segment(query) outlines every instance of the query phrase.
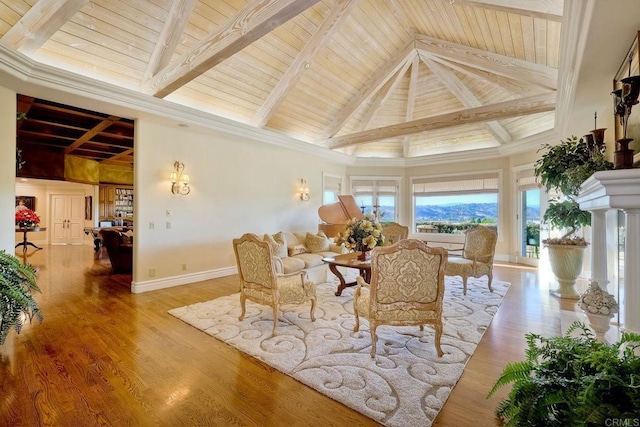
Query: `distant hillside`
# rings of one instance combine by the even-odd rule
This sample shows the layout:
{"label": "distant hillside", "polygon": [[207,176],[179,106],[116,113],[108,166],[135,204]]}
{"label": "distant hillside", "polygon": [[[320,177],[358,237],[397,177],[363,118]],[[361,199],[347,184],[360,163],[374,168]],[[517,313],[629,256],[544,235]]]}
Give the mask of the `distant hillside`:
{"label": "distant hillside", "polygon": [[[487,203],[472,203],[468,204],[439,205],[423,206],[418,206],[416,210],[416,222],[433,221],[466,222],[471,219],[497,219],[498,215],[498,208],[497,204]],[[538,222],[540,218],[540,212],[539,207],[528,207],[526,213],[527,221],[534,221]],[[381,211],[389,212],[382,218],[393,217],[394,209],[390,206],[381,206]]]}
{"label": "distant hillside", "polygon": [[497,219],[498,215],[498,205],[491,203],[471,203],[467,204],[442,205],[420,206],[416,207],[416,221],[441,221],[464,222],[474,219]]}

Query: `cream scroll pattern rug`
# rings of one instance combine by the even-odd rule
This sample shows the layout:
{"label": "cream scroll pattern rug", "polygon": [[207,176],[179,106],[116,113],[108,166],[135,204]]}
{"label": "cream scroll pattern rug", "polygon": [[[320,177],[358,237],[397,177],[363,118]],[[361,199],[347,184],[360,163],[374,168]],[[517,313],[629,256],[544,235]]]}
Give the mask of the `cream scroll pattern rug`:
{"label": "cream scroll pattern rug", "polygon": [[444,329],[441,343],[445,355],[439,359],[435,349],[433,328],[427,325],[422,333],[418,327],[398,327],[382,326],[378,328],[378,347],[375,359],[370,358],[371,339],[367,320],[361,320],[360,332],[353,332],[354,321],[352,299],[354,288],[347,288],[338,298],[334,294],[337,285],[333,282],[318,285],[317,296],[316,323],[309,320],[309,304],[298,306],[285,306],[279,318],[276,337],[271,336],[272,312],[270,307],[262,306],[247,301],[247,313],[243,322],[237,321],[240,311],[239,294],[232,295],[171,310],[170,314],[230,345],[265,362],[271,366],[322,393],[387,426],[430,426],[461,376],[466,364],[491,321],[509,287],[506,282],[493,282],[493,294],[488,291],[485,279],[470,279],[466,297],[462,293],[462,281],[457,277],[447,277],[444,304]]}

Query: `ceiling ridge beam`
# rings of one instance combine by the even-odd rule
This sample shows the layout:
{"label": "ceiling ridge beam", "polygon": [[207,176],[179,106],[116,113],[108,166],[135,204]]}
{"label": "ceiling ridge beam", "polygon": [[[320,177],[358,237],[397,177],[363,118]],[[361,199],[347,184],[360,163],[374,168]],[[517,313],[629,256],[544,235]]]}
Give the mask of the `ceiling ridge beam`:
{"label": "ceiling ridge beam", "polygon": [[301,78],[305,70],[309,68],[319,51],[340,27],[344,19],[349,13],[351,8],[358,3],[354,0],[337,0],[321,24],[304,46],[291,65],[254,116],[252,120],[253,125],[260,128],[265,126],[280,105],[296,84]]}
{"label": "ceiling ridge beam", "polygon": [[415,54],[413,43],[409,43],[403,48],[398,50],[396,54],[386,62],[385,66],[379,68],[377,72],[372,76],[368,80],[363,87],[350,102],[334,119],[325,130],[322,134],[321,139],[325,139],[336,134],[341,127],[353,116],[358,109],[380,90],[380,89],[407,61],[412,59]]}
{"label": "ceiling ridge beam", "polygon": [[215,30],[201,40],[178,60],[166,66],[141,88],[146,93],[161,98],[170,94],[252,43],[263,36],[314,5],[321,0],[253,0],[221,28]]}
{"label": "ceiling ridge beam", "polygon": [[197,0],[173,0],[172,5],[167,15],[144,74],[140,86],[142,89],[150,79],[161,69],[168,65],[184,31],[184,29],[195,6]]}
{"label": "ceiling ridge beam", "polygon": [[514,79],[535,83],[549,89],[556,90],[557,86],[558,70],[553,68],[498,54],[419,34],[415,34],[415,45],[418,50],[462,64]]}
{"label": "ceiling ridge beam", "polygon": [[516,14],[533,18],[558,22],[561,22],[563,18],[563,0],[453,0],[453,3],[471,7],[475,7],[508,13]]}
{"label": "ceiling ridge beam", "polygon": [[90,0],[54,0],[46,1],[42,0],[37,2],[23,15],[21,19],[6,32],[0,39],[0,43],[7,47],[17,50],[26,55],[32,54],[38,49],[56,32],[80,10]]}
{"label": "ceiling ridge beam", "polygon": [[413,134],[426,131],[468,124],[508,118],[550,111],[555,108],[555,92],[549,92],[524,98],[458,111],[443,114],[365,131],[331,138],[322,141],[323,145],[331,149],[366,143],[393,137]]}
{"label": "ceiling ridge beam", "polygon": [[[470,108],[480,107],[483,105],[469,89],[453,72],[441,65],[427,58],[420,58],[425,64],[448,89],[465,107]],[[501,145],[511,142],[511,136],[501,124],[496,121],[491,121],[483,124],[483,125]]]}

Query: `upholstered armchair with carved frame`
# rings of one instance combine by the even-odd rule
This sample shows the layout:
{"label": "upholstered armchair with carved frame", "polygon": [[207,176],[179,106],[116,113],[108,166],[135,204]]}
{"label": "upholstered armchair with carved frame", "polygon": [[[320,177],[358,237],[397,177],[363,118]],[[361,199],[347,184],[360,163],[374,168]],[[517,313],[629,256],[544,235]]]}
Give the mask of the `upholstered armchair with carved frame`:
{"label": "upholstered armchair with carved frame", "polygon": [[258,304],[270,306],[273,312],[273,328],[272,333],[275,337],[279,310],[282,305],[311,303],[310,314],[311,321],[315,321],[316,291],[316,284],[306,279],[306,274],[302,272],[285,275],[276,273],[275,260],[270,244],[253,234],[245,234],[241,238],[232,240],[241,286],[240,297],[241,309],[240,322],[244,319],[246,312],[246,299]]}
{"label": "upholstered armchair with carved frame", "polygon": [[371,253],[371,283],[366,283],[362,277],[357,278],[357,285],[354,296],[354,307],[355,321],[354,332],[359,330],[361,316],[368,319],[372,342],[371,357],[375,357],[377,340],[376,329],[381,325],[389,325],[396,326],[419,325],[422,332],[425,324],[431,324],[435,329],[435,347],[440,358],[443,354],[440,344],[442,333],[442,310],[444,291],[444,275],[448,254],[445,248],[430,248],[423,241],[412,239],[405,239],[391,246],[377,247]]}
{"label": "upholstered armchair with carved frame", "polygon": [[389,246],[396,243],[401,240],[408,239],[409,228],[407,226],[403,226],[395,222],[390,223],[386,224],[383,227],[382,233],[385,238],[384,245]]}
{"label": "upholstered armchair with carved frame", "polygon": [[463,283],[463,292],[466,296],[467,286],[467,279],[470,277],[479,278],[483,276],[488,276],[488,289],[493,292],[491,285],[493,277],[492,271],[496,244],[498,235],[496,231],[492,230],[485,226],[479,226],[465,231],[465,240],[461,257],[450,257],[447,264],[446,271],[446,276],[458,276],[462,277]]}

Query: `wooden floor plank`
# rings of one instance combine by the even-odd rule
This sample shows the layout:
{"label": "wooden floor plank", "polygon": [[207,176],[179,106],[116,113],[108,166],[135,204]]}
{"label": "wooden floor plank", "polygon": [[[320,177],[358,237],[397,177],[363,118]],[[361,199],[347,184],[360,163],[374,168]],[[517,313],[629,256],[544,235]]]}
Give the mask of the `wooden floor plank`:
{"label": "wooden floor plank", "polygon": [[[13,333],[0,351],[4,355],[0,363],[0,425],[148,426],[208,425],[241,426],[369,426],[377,423],[360,414],[169,315],[169,309],[232,294],[239,290],[237,275],[140,294],[130,294],[131,275],[110,275],[107,254],[87,246],[46,246],[43,250],[28,253],[28,261],[38,268],[42,292],[35,296],[45,316],[44,323],[25,326],[20,336]],[[435,423],[439,426],[497,426],[493,410],[507,390],[487,401],[486,395],[506,363],[523,359],[525,346],[524,335],[529,331],[549,335],[560,334],[560,308],[571,308],[571,304],[550,296],[546,284],[540,284],[536,268],[499,263],[494,269],[496,280],[508,281],[512,285],[496,315]]]}

